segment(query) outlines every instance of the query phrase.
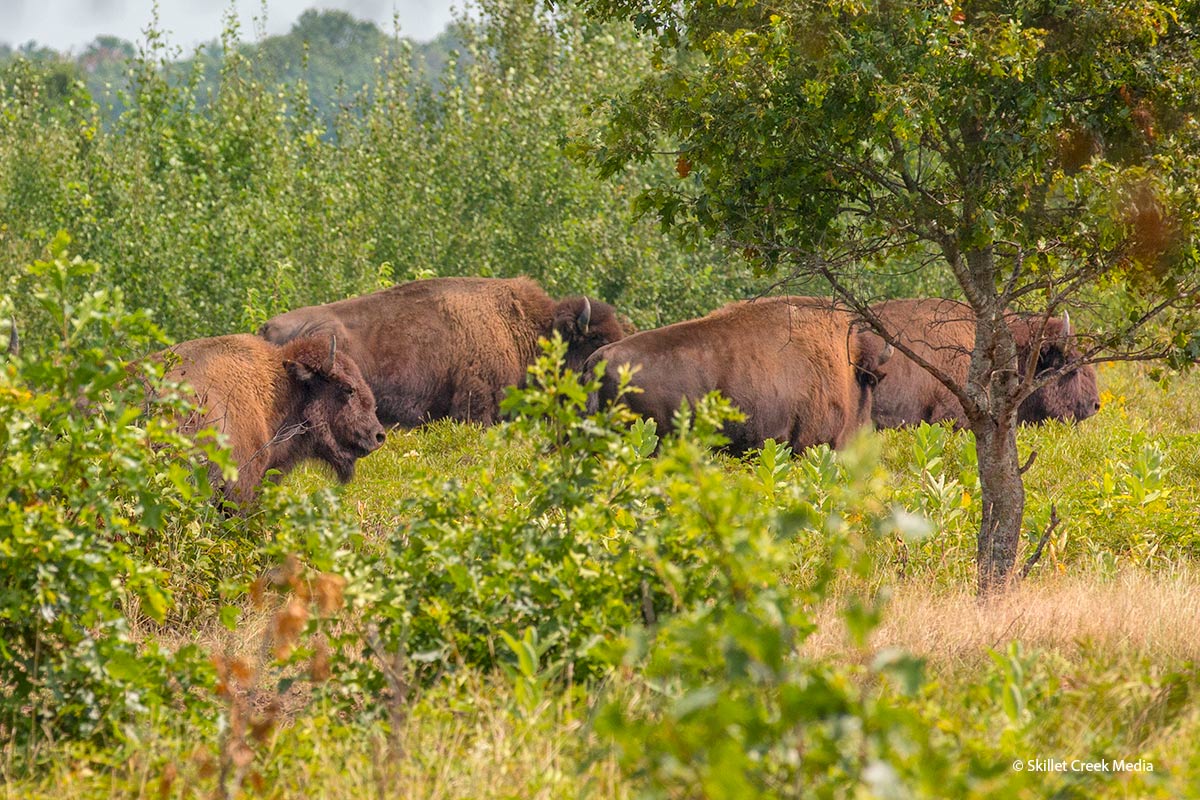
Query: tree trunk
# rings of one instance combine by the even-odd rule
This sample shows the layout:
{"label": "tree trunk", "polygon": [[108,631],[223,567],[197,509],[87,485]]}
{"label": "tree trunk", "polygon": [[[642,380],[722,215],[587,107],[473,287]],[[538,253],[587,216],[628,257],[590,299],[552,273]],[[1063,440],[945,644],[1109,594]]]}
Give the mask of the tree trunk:
{"label": "tree trunk", "polygon": [[966,392],[973,405],[966,412],[975,435],[983,512],[977,544],[977,589],[981,597],[1005,590],[1014,569],[1024,511],[1025,497],[1016,442],[1017,422],[1017,394],[1021,386],[1016,345],[1005,317],[1004,305],[996,291],[994,251],[991,247],[967,252],[964,267],[959,272],[960,282],[976,315],[974,345],[968,370]]}
{"label": "tree trunk", "polygon": [[1025,503],[1025,494],[1017,449],[1015,419],[1005,425],[989,420],[974,428],[983,508],[977,547],[977,588],[980,596],[987,596],[1002,591],[1007,587],[1015,566]]}

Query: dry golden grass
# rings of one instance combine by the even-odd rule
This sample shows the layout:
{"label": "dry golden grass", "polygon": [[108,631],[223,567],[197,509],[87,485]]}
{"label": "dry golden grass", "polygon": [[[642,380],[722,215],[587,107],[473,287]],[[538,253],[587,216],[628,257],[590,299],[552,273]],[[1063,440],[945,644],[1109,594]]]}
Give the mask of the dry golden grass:
{"label": "dry golden grass", "polygon": [[[1200,613],[1200,574],[1190,568],[1180,568],[1167,573],[1128,569],[1108,579],[1092,574],[1063,574],[1026,582],[1007,594],[984,603],[977,600],[971,587],[937,588],[927,583],[907,582],[895,585],[881,624],[870,637],[871,650],[895,645],[927,659],[933,664],[948,667],[966,666],[985,658],[987,649],[1001,647],[1010,640],[1020,640],[1028,646],[1070,652],[1085,643],[1104,652],[1141,652],[1163,661],[1200,659],[1200,637],[1195,636]],[[845,655],[850,648],[838,618],[840,604],[834,599],[816,611],[818,630],[805,642],[804,655],[812,657]]]}

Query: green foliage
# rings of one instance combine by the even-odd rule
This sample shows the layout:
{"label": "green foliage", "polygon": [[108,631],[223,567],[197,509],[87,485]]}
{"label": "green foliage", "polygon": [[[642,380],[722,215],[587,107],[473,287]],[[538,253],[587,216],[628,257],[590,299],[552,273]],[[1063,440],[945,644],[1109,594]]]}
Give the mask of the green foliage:
{"label": "green foliage", "polygon": [[[616,184],[599,180],[564,155],[564,136],[592,94],[616,91],[648,68],[647,50],[618,27],[588,23],[578,14],[550,14],[528,0],[500,0],[483,6],[481,17],[455,25],[457,52],[436,81],[410,62],[406,45],[337,13],[307,14],[292,35],[243,48],[235,26],[226,31],[221,48],[189,62],[179,62],[152,25],[110,99],[117,116],[81,97],[70,108],[46,96],[40,64],[14,61],[0,97],[0,273],[22,311],[33,282],[10,266],[29,261],[55,229],[71,229],[80,253],[106,265],[106,284],[122,289],[131,306],[151,309],[173,339],[238,332],[281,310],[374,290],[386,268],[392,282],[423,275],[532,276],[555,295],[587,292],[612,302],[641,328],[698,315],[757,288],[723,268],[725,257],[708,246],[679,247],[648,221],[632,221],[629,202],[652,173],[630,168]],[[100,50],[113,59],[126,50],[111,41]]]}
{"label": "green foliage", "polygon": [[[641,207],[670,223],[717,232],[748,248],[751,259],[768,265],[818,252],[850,287],[897,256],[911,269],[924,261],[960,283],[968,280],[956,260],[996,249],[1018,267],[1014,285],[1029,283],[1044,291],[1077,293],[1062,281],[1099,252],[1113,257],[1095,273],[1148,288],[1171,274],[1183,278],[1189,268],[1193,211],[1194,135],[1185,113],[1200,92],[1190,40],[1196,9],[1152,2],[1132,12],[1120,3],[1021,4],[999,8],[938,3],[850,4],[818,1],[776,6],[646,0],[582,0],[599,18],[629,18],[655,44],[655,71],[638,86],[598,108],[600,124],[585,149],[604,175],[651,158],[666,137],[680,160],[676,174],[663,176],[642,195]],[[1002,289],[1000,273],[986,277]]]}
{"label": "green foliage", "polygon": [[[1022,428],[1019,437],[1023,462],[1036,452],[1026,476],[1029,512],[1022,538],[1027,553],[1034,549],[1049,524],[1052,507],[1061,521],[1047,542],[1040,569],[1062,570],[1085,564],[1105,575],[1131,565],[1162,567],[1193,558],[1200,550],[1200,541],[1181,490],[1197,481],[1194,459],[1200,442],[1190,431],[1200,420],[1189,399],[1195,379],[1189,376],[1168,390],[1152,387],[1147,378],[1148,368],[1116,368],[1103,371],[1102,409],[1097,416],[1080,425],[1051,424]],[[884,463],[897,477],[889,496],[900,508],[916,512],[932,526],[926,536],[893,538],[883,541],[883,560],[901,576],[945,582],[969,577],[975,547],[974,534],[981,510],[973,437],[968,431],[954,432],[940,426],[922,426],[909,430],[884,432]]]}
{"label": "green foliage", "polygon": [[[824,598],[834,577],[867,576],[872,562],[863,555],[875,534],[894,527],[881,505],[868,499],[881,494],[880,476],[864,442],[835,460],[826,449],[808,452],[783,483],[778,482],[775,446],[766,447],[753,474],[731,475],[702,468],[685,449],[662,454],[657,472],[669,497],[671,513],[659,521],[648,547],[657,572],[675,579],[687,575],[695,566],[674,561],[666,543],[691,539],[710,577],[703,596],[681,602],[678,611],[659,625],[632,631],[618,652],[632,676],[599,707],[595,730],[616,749],[621,765],[648,796],[771,797],[820,796],[858,785],[880,792],[908,783],[907,769],[917,773],[945,766],[924,758],[932,747],[920,716],[894,707],[881,692],[881,675],[894,675],[910,693],[922,684],[920,663],[895,652],[879,659],[874,668],[854,677],[795,655],[814,628],[810,608]],[[848,602],[844,617],[861,642],[878,620],[877,600]],[[819,565],[792,588],[776,579],[797,559],[797,550]],[[764,475],[775,496],[766,504],[760,494]]]}
{"label": "green foliage", "polygon": [[[314,569],[327,570],[351,535],[332,496],[304,498],[268,485],[255,507],[233,518],[219,510],[209,482],[209,464],[232,471],[233,463],[214,433],[183,437],[172,422],[196,410],[173,393],[148,393],[146,387],[160,383],[162,365],[152,359],[129,361],[129,355],[166,342],[144,312],[127,312],[120,290],[93,288],[103,269],[68,253],[69,238],[61,233],[28,271],[40,287],[33,297],[57,335],[49,344],[24,338],[20,358],[7,358],[0,376],[0,636],[0,730],[35,753],[38,741],[58,739],[132,737],[149,716],[182,707],[190,715],[207,711],[212,670],[198,647],[185,641],[168,650],[147,632],[205,617],[222,599],[239,596],[263,568],[299,554]],[[238,614],[221,613],[222,619],[234,624]]]}
{"label": "green foliage", "polygon": [[[174,603],[162,572],[138,557],[142,544],[161,535],[169,520],[189,516],[211,496],[204,461],[218,456],[212,443],[198,444],[175,433],[169,416],[186,410],[178,400],[146,398],[142,385],[130,376],[153,377],[153,365],[128,363],[120,354],[162,341],[162,333],[141,313],[127,313],[119,290],[84,290],[98,265],[67,255],[67,238],[61,234],[51,246],[48,260],[35,262],[30,271],[42,287],[34,296],[59,334],[51,350],[7,361],[0,376],[0,510],[0,684],[0,726],[11,740],[30,745],[41,739],[112,736],[141,715],[183,700],[190,707],[201,702],[190,691],[209,678],[195,647],[182,647],[171,654],[152,642],[142,645],[133,631],[134,623],[164,620]],[[153,414],[141,428],[133,425],[148,403]]]}
{"label": "green foliage", "polygon": [[1200,24],[1196,6],[1150,2],[1133,9],[1112,0],[994,5],[946,2],[885,3],[802,0],[782,6],[684,0],[577,0],[599,19],[630,21],[654,44],[653,71],[638,85],[598,105],[592,130],[577,137],[575,150],[607,177],[668,152],[675,157],[675,174],[661,174],[640,195],[635,206],[691,240],[704,233],[740,249],[756,268],[821,286],[859,310],[895,285],[895,273],[927,267],[944,278],[919,283],[955,287],[978,319],[970,369],[956,388],[977,439],[984,500],[979,532],[979,592],[998,590],[1012,573],[1025,508],[1015,444],[1015,410],[1043,378],[1017,368],[1017,350],[1009,327],[992,323],[1014,309],[1106,304],[1114,312],[1086,319],[1088,358],[1133,352],[1183,363],[1198,349],[1195,311],[1200,135],[1187,110],[1200,103],[1200,54],[1192,44]]}
{"label": "green foliage", "polygon": [[[55,746],[44,767],[27,773],[8,765],[5,777],[21,796],[51,796],[58,786],[134,788],[169,774],[201,791],[234,786],[233,774],[287,796],[355,794],[362,785],[387,779],[411,791],[454,781],[461,796],[487,794],[489,785],[566,797],[594,790],[608,796],[735,792],[746,787],[777,796],[903,791],[925,796],[1067,796],[1177,796],[1189,788],[1195,669],[1153,648],[1127,653],[1083,643],[1012,647],[1003,635],[989,657],[984,646],[922,661],[873,641],[875,626],[889,618],[886,585],[897,580],[894,542],[909,545],[906,585],[926,587],[931,600],[969,585],[972,542],[959,497],[938,509],[926,480],[970,487],[970,435],[937,427],[877,435],[889,473],[875,471],[868,441],[841,455],[820,448],[795,457],[772,443],[744,462],[711,455],[690,436],[658,441],[654,430],[580,418],[581,385],[548,360],[537,365],[540,377],[511,400],[522,420],[484,435],[474,426],[445,424],[394,434],[337,501],[306,489],[325,483],[313,469],[265,491],[258,511],[243,523],[178,527],[190,504],[128,554],[154,562],[176,550],[166,584],[188,594],[189,612],[168,608],[165,628],[141,624],[144,639],[218,641],[218,671],[228,677],[239,655],[252,665],[246,685],[204,718],[136,714],[137,743],[87,756]],[[1137,558],[1124,544],[1131,532],[1167,532],[1152,565],[1159,575],[1188,567],[1187,499],[1195,482],[1193,377],[1166,391],[1126,368],[1105,374],[1106,407],[1088,424],[1024,429],[1021,443],[1040,452],[1028,475],[1036,509],[1053,498],[1070,536],[1042,562],[1093,575],[1094,552],[1108,555],[1119,569]],[[1112,513],[1087,513],[1088,487],[1106,461],[1147,486],[1163,475],[1166,508],[1115,500]],[[256,575],[288,596],[264,595],[268,632],[306,607],[285,659],[275,657],[279,638],[257,634],[262,611],[209,587],[214,569],[239,584]],[[1149,775],[1013,773],[1016,757],[1111,758],[1152,759],[1157,771]],[[350,608],[327,614],[315,572],[345,574]],[[332,677],[314,691],[302,688],[320,658],[322,634],[333,646]],[[227,550],[203,567],[189,563],[205,536]],[[484,512],[457,519],[450,510],[473,490]],[[606,529],[603,521],[622,468],[628,487]],[[569,568],[546,557],[548,553],[589,555],[588,569]],[[922,505],[936,522],[932,529],[896,508]],[[646,578],[655,624],[643,626],[644,594],[639,576]],[[447,576],[458,568],[479,585],[459,588]],[[368,718],[387,714],[388,745]],[[833,625],[816,610],[832,602],[840,609]],[[425,560],[400,552],[411,541],[424,548]],[[844,628],[848,651],[826,649]],[[968,600],[965,630],[983,612]],[[506,771],[480,774],[502,754]],[[461,662],[443,645],[461,641]],[[426,507],[441,515],[426,525]]]}
{"label": "green foliage", "polygon": [[[938,248],[910,241],[910,223],[965,209],[965,194],[912,211],[898,196],[835,214],[834,195],[862,187],[818,161],[838,147],[856,148],[854,164],[898,176],[916,149],[934,190],[949,178],[922,129],[943,120],[961,135],[959,108],[998,113],[1018,133],[979,143],[987,211],[956,234],[1014,238],[1038,208],[1058,208],[1051,237],[1024,252],[1036,275],[1062,276],[1075,246],[1093,245],[1125,274],[1095,285],[1099,331],[1122,320],[1188,257],[1191,146],[1166,95],[1188,96],[1194,72],[1145,32],[1185,25],[1140,7],[1114,28],[1108,7],[1054,9],[1040,22],[954,7],[838,7],[836,18],[804,15],[824,7],[707,6],[678,30],[709,48],[700,62],[566,10],[502,0],[442,41],[445,70],[420,70],[407,47],[340,19],[356,54],[339,44],[337,15],[309,15],[304,32],[250,48],[229,30],[222,45],[181,64],[153,29],[139,52],[118,41],[96,41],[84,79],[117,91],[93,106],[72,68],[33,51],[0,68],[0,276],[23,333],[24,355],[0,365],[0,728],[13,744],[0,776],[20,796],[179,791],[339,796],[386,784],[408,794],[551,796],[1015,796],[1184,795],[1194,784],[1196,670],[1179,651],[1009,642],[1007,629],[985,645],[921,659],[880,642],[890,584],[921,585],[933,599],[969,585],[981,502],[973,437],[938,426],[883,433],[836,454],[822,447],[796,455],[773,441],[743,461],[711,453],[734,410],[714,396],[683,410],[670,437],[620,408],[584,414],[595,377],[565,374],[553,347],[504,406],[514,420],[489,431],[448,423],[393,433],[349,486],[331,493],[321,470],[307,467],[233,518],[212,505],[204,462],[229,463],[214,442],[181,439],[167,421],[187,409],[175,398],[146,399],[135,378],[154,376],[140,357],[164,342],[142,307],[176,337],[252,329],[283,309],[436,274],[534,275],[555,295],[584,290],[613,301],[642,327],[698,314],[761,287],[693,234],[670,240],[650,220],[632,221],[630,205],[693,228],[733,226],[763,263],[823,225],[823,244],[896,234],[889,259],[866,259],[847,279],[868,292],[948,292]],[[1021,430],[1021,461],[1034,451],[1022,556],[1036,546],[1055,508],[1060,520],[1032,580],[1083,572],[1103,587],[1132,566],[1186,576],[1200,548],[1192,499],[1200,480],[1196,379],[1161,386],[1134,366],[1103,373],[1104,409],[1086,424]],[[1153,756],[1160,773],[1117,777],[1013,773],[1015,757],[1098,757]],[[1028,99],[1047,84],[1098,103],[1091,111]],[[32,271],[18,271],[64,225],[89,261],[70,258],[60,237]],[[574,167],[564,153],[588,153],[612,175],[607,184]],[[577,114],[615,112],[613,129],[587,137]],[[1156,206],[1178,225],[1153,259]],[[638,23],[649,29],[688,4],[652,4]],[[1164,329],[1152,334],[1187,356],[1188,339]],[[1088,75],[1130,91],[1086,92]],[[1085,164],[1063,160],[1100,140]],[[76,750],[80,737],[103,741],[103,749]],[[1103,45],[1067,60],[1087,40]]]}
{"label": "green foliage", "polygon": [[391,61],[397,55],[391,51],[412,49],[412,45],[391,40],[371,22],[361,21],[342,11],[308,9],[301,14],[287,35],[266,38],[254,49],[252,57],[261,76],[289,86],[301,81],[308,87],[311,104],[324,119],[331,120],[337,116],[337,108],[374,83],[378,61]]}
{"label": "green foliage", "polygon": [[[422,662],[489,667],[500,661],[534,658],[581,679],[597,673],[604,664],[595,647],[628,625],[635,615],[670,604],[661,586],[640,556],[628,532],[662,511],[646,484],[651,465],[645,458],[659,443],[652,424],[634,423],[623,406],[584,417],[587,393],[599,389],[596,377],[583,382],[560,366],[565,347],[558,338],[531,369],[528,388],[512,392],[502,407],[515,418],[512,424],[489,430],[490,450],[502,450],[532,439],[540,455],[510,486],[499,484],[487,466],[478,469],[469,484],[418,473],[408,476],[419,492],[397,509],[407,524],[390,534],[382,553],[366,552],[352,565],[349,595],[379,636],[374,649]],[[532,656],[519,639],[537,644]],[[380,677],[365,679],[378,686]]]}
{"label": "green foliage", "polygon": [[[734,797],[823,780],[833,787],[919,780],[935,786],[948,764],[926,757],[934,748],[926,719],[887,700],[885,675],[909,694],[923,686],[920,663],[896,651],[880,657],[862,689],[848,673],[796,658],[795,651],[814,629],[810,610],[825,599],[833,581],[871,574],[871,542],[901,525],[882,504],[883,478],[865,441],[839,457],[821,447],[790,463],[788,451],[772,442],[744,468],[710,454],[732,409],[717,397],[704,398],[671,438],[660,441],[648,423],[631,423],[623,406],[585,417],[586,398],[600,383],[562,371],[559,341],[531,368],[527,388],[512,391],[504,405],[514,422],[488,432],[490,451],[532,441],[539,456],[506,487],[485,467],[474,472],[470,486],[414,474],[423,492],[397,510],[406,523],[391,535],[382,552],[367,551],[356,558],[348,593],[368,634],[355,631],[348,641],[367,640],[376,660],[345,663],[350,685],[372,692],[406,690],[395,669],[436,663],[442,670],[499,666],[511,679],[518,708],[534,714],[558,681],[581,681],[619,667],[628,677],[600,709],[595,730],[618,751],[622,766],[654,791],[683,787],[685,792]],[[882,596],[847,603],[845,622],[861,644],[879,620]]]}

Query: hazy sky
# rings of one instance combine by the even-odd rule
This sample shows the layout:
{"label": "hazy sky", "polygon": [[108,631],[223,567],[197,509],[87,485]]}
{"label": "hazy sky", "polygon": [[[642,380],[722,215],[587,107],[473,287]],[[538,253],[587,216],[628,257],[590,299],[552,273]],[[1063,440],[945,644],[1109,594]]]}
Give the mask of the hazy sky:
{"label": "hazy sky", "polygon": [[[110,34],[136,41],[151,18],[152,0],[0,0],[0,41],[17,46],[32,39],[60,50],[72,48],[77,51],[97,35]],[[392,29],[393,14],[398,15],[401,34],[422,41],[435,37],[450,19],[451,0],[267,0],[266,34],[285,33],[304,9],[313,8],[346,10],[359,18],[374,21],[389,34]],[[242,38],[254,40],[256,27],[252,19],[262,16],[263,0],[159,0],[160,25],[170,33],[169,40],[186,48],[217,38],[221,32],[223,13],[234,4],[242,23]],[[462,0],[455,0],[455,5],[462,6]]]}

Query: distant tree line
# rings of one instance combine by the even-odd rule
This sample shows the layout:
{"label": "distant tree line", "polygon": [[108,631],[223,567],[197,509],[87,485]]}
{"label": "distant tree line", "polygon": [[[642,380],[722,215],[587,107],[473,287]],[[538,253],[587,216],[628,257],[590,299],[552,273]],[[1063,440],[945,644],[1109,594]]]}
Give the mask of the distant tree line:
{"label": "distant tree line", "polygon": [[[257,42],[242,42],[228,35],[200,46],[189,57],[180,53],[167,70],[172,80],[183,82],[195,71],[199,73],[197,96],[201,103],[217,88],[227,49],[236,49],[252,67],[253,77],[263,83],[292,85],[303,81],[318,116],[327,121],[350,104],[355,95],[373,86],[380,66],[400,58],[407,59],[412,68],[433,80],[440,74],[464,41],[458,23],[452,23],[428,44],[392,36],[370,21],[359,20],[345,11],[311,9],[303,12],[287,34],[267,37]],[[78,53],[59,51],[32,41],[16,46],[0,41],[0,74],[18,58],[38,64],[43,75],[48,99],[52,102],[68,98],[76,82],[82,83],[108,123],[118,118],[126,108],[132,61],[140,47],[133,42],[113,35],[99,35]]]}

